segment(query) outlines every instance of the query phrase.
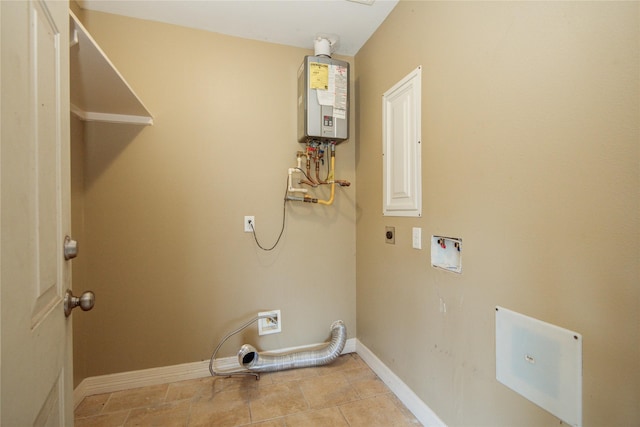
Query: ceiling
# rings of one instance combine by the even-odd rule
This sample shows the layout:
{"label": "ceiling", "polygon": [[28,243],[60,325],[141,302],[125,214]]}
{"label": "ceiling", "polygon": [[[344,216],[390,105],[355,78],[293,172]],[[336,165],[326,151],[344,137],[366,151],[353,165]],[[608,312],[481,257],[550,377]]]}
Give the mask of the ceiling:
{"label": "ceiling", "polygon": [[79,4],[84,9],[92,10],[178,25],[245,38],[298,47],[313,49],[315,38],[319,35],[329,36],[330,39],[338,38],[335,48],[335,54],[354,56],[397,4],[398,0],[139,0],[79,0]]}

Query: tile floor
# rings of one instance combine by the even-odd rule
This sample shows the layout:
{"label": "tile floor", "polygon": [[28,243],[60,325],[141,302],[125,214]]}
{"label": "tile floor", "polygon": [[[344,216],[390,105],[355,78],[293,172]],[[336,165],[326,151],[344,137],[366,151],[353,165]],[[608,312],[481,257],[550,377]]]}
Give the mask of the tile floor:
{"label": "tile floor", "polygon": [[86,397],[75,410],[75,427],[93,426],[246,426],[281,427],[290,426],[319,427],[361,426],[366,427],[417,426],[421,425],[356,353],[341,355],[332,365],[262,374],[258,382],[253,376],[204,378],[97,395]]}

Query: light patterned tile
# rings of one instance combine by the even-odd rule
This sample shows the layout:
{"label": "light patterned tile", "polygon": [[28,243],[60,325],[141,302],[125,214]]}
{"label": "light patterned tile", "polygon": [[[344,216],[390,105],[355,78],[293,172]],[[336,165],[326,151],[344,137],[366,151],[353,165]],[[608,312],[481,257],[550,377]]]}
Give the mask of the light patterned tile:
{"label": "light patterned tile", "polygon": [[278,419],[267,420],[267,421],[251,423],[250,426],[253,427],[287,427],[287,425],[284,418],[276,418]]}
{"label": "light patterned tile", "polygon": [[364,367],[342,371],[349,382],[356,390],[361,398],[371,397],[376,395],[390,393],[389,389],[370,368]]}
{"label": "light patterned tile", "polygon": [[100,414],[103,408],[110,396],[110,393],[103,394],[95,395],[85,397],[75,410],[74,413],[75,417],[83,417],[94,416]]}
{"label": "light patterned tile", "polygon": [[363,367],[358,367],[351,369],[343,370],[342,372],[349,381],[350,383],[354,383],[363,380],[367,380],[377,378],[377,376],[369,367],[365,366]]}
{"label": "light patterned tile", "polygon": [[182,427],[187,426],[191,406],[191,402],[187,400],[167,403],[161,405],[143,408],[132,409],[124,425],[125,427],[142,426]]}
{"label": "light patterned tile", "polygon": [[318,368],[313,367],[311,368],[307,368],[291,369],[287,370],[279,371],[263,374],[263,377],[268,377],[272,383],[279,383],[286,382],[303,380],[310,377],[318,376]]}
{"label": "light patterned tile", "polygon": [[216,392],[212,394],[200,397],[191,407],[191,413],[188,426],[211,426],[228,427],[245,425],[250,423],[251,419],[248,399],[242,390],[229,390],[225,391]]}
{"label": "light patterned tile", "polygon": [[194,400],[199,401],[203,400],[218,401],[235,399],[239,402],[248,403],[249,397],[252,392],[258,388],[257,380],[248,377],[242,378],[219,378],[214,379],[213,381],[207,381],[205,387],[201,390],[200,395]]}
{"label": "light patterned tile", "polygon": [[396,395],[390,392],[389,397],[389,398],[395,405],[404,415],[404,416],[412,422],[412,425],[422,425],[415,417],[411,411],[405,406],[404,405]]}
{"label": "light patterned tile", "polygon": [[170,402],[188,399],[192,399],[200,395],[208,387],[211,381],[207,378],[203,379],[196,379],[176,382],[169,384],[166,396],[164,402]]}
{"label": "light patterned tile", "polygon": [[311,408],[315,409],[338,405],[355,400],[359,399],[356,389],[350,384],[342,373],[339,371],[334,373],[311,378],[300,383],[300,387]]}
{"label": "light patterned tile", "polygon": [[227,390],[216,391],[208,390],[200,395],[194,402],[197,405],[211,405],[223,407],[224,406],[231,406],[249,403],[250,394],[254,389],[245,390],[240,388],[232,388]]}
{"label": "light patterned tile", "polygon": [[123,425],[130,411],[128,410],[124,410],[122,411],[114,412],[106,414],[89,417],[81,418],[75,418],[74,423],[75,427],[119,427]]}
{"label": "light patterned tile", "polygon": [[390,394],[385,394],[345,404],[338,407],[351,427],[400,427],[419,426],[420,424],[416,419],[398,407]]}
{"label": "light patterned tile", "polygon": [[250,396],[250,405],[252,421],[261,421],[279,417],[307,410],[309,407],[297,382],[275,383],[269,387],[260,387],[252,392]]}
{"label": "light patterned tile", "polygon": [[334,427],[349,427],[345,419],[340,411],[337,407],[333,407],[317,410],[307,411],[285,417],[286,427],[325,427],[329,426]]}
{"label": "light patterned tile", "polygon": [[191,415],[188,424],[189,427],[202,427],[206,426],[227,427],[231,427],[249,425],[251,420],[248,404],[240,406],[235,406],[230,408],[224,409],[209,408],[202,406],[192,408]]}
{"label": "light patterned tile", "polygon": [[356,353],[341,356],[329,365],[261,374],[259,382],[252,376],[210,377],[87,397],[75,410],[75,426],[82,427],[160,426],[165,427],[181,426],[258,427],[315,427],[377,426],[394,427],[416,426],[421,425]]}
{"label": "light patterned tile", "polygon": [[325,374],[322,372],[332,373],[336,371],[366,367],[369,367],[354,353],[349,353],[339,356],[335,361],[330,364],[322,366],[318,368],[320,371],[319,375]]}
{"label": "light patterned tile", "polygon": [[130,409],[156,405],[163,402],[167,392],[169,384],[165,384],[159,385],[121,391],[112,393],[106,405],[103,410],[103,413],[118,411],[126,409]]}
{"label": "light patterned tile", "polygon": [[390,393],[389,388],[378,378],[373,378],[371,379],[358,381],[352,385],[356,391],[361,398],[365,398]]}

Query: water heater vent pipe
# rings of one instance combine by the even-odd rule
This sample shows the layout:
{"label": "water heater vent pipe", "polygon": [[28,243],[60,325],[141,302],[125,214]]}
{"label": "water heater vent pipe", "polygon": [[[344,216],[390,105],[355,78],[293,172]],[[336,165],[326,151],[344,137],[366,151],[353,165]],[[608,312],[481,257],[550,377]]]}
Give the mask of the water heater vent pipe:
{"label": "water heater vent pipe", "polygon": [[331,54],[335,51],[336,46],[340,38],[336,35],[318,34],[314,41],[314,56],[323,56],[331,58]]}

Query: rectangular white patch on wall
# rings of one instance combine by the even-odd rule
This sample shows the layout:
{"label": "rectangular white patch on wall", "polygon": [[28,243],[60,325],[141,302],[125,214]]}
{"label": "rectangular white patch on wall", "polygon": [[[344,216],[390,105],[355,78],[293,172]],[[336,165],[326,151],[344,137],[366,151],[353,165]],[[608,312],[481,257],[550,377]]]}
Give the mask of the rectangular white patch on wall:
{"label": "rectangular white patch on wall", "polygon": [[393,216],[420,217],[422,211],[421,172],[421,66],[418,67],[383,94],[383,216]]}
{"label": "rectangular white patch on wall", "polygon": [[582,423],[582,336],[578,333],[515,312],[498,306],[496,310],[496,377],[498,381],[554,415],[571,426],[580,427]]}
{"label": "rectangular white patch on wall", "polygon": [[431,265],[436,268],[455,273],[460,274],[462,273],[462,239],[449,237],[439,236],[435,235],[431,237]]}

